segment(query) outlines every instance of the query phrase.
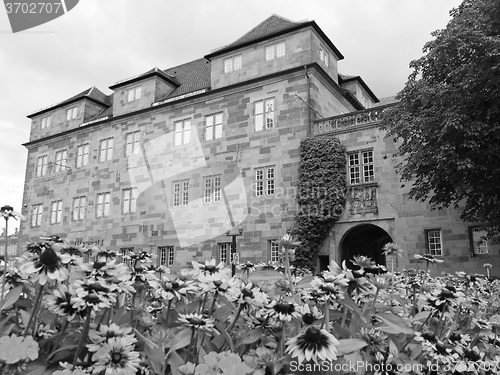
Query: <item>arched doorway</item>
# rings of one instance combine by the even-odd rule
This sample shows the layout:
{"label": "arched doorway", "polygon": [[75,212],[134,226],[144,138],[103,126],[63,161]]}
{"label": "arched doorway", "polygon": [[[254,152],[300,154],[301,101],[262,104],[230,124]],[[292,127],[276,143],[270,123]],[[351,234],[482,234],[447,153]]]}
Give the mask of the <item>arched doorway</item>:
{"label": "arched doorway", "polygon": [[350,268],[359,268],[354,266],[351,261],[354,256],[359,255],[363,255],[372,259],[378,264],[386,266],[386,262],[385,255],[383,255],[382,250],[383,246],[389,242],[393,242],[391,237],[384,229],[372,224],[361,224],[349,230],[343,237],[340,243],[341,257],[341,261],[346,261],[346,265]]}

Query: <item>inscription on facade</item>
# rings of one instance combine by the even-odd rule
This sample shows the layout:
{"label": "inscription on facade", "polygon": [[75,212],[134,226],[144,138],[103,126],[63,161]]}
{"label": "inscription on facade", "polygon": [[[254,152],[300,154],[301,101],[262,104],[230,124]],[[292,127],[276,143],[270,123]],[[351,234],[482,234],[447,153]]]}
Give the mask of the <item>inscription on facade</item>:
{"label": "inscription on facade", "polygon": [[104,244],[104,240],[102,239],[92,239],[88,240],[70,240],[68,241],[71,245],[76,246],[82,246],[86,247],[95,246],[103,246]]}
{"label": "inscription on facade", "polygon": [[381,121],[383,115],[383,111],[388,107],[377,107],[379,108],[370,109],[332,117],[315,122],[314,127],[314,134],[316,135],[330,132],[354,126],[361,125],[375,124]]}
{"label": "inscription on facade", "polygon": [[363,187],[359,187],[350,187],[348,191],[349,191],[348,202],[349,200],[349,213],[352,215],[359,214],[363,215],[366,213],[378,213],[377,198],[377,186],[367,186]]}

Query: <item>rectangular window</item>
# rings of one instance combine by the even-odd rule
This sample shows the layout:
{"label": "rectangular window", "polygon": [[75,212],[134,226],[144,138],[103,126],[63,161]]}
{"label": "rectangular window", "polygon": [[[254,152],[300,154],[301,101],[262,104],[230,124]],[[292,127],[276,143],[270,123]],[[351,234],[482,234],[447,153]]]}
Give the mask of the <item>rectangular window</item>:
{"label": "rectangular window", "polygon": [[129,247],[127,248],[120,248],[119,253],[119,263],[125,263],[126,265],[130,267],[132,264],[132,262],[130,257],[133,253],[134,248],[133,247]]}
{"label": "rectangular window", "polygon": [[365,150],[367,151],[362,151],[348,154],[348,173],[349,183],[352,184],[367,183],[375,181],[374,166],[374,158],[372,150]]}
{"label": "rectangular window", "polygon": [[142,94],[142,90],[141,86],[136,86],[138,87],[134,87],[127,90],[127,101],[129,102],[134,101],[140,99]]}
{"label": "rectangular window", "polygon": [[204,203],[219,202],[221,201],[221,176],[208,176],[210,177],[205,177],[204,182]]}
{"label": "rectangular window", "polygon": [[126,144],[125,155],[128,156],[134,154],[138,154],[140,149],[140,131],[135,131],[126,134]]}
{"label": "rectangular window", "polygon": [[76,118],[78,114],[78,107],[76,106],[69,108],[66,111],[66,120],[68,121]]}
{"label": "rectangular window", "polygon": [[105,192],[107,193],[103,193],[97,194],[96,216],[98,218],[104,217],[108,217],[110,213],[110,203],[111,193],[109,192]]}
{"label": "rectangular window", "polygon": [[31,226],[33,227],[37,227],[41,226],[42,220],[42,216],[43,208],[42,204],[37,204],[32,206]]}
{"label": "rectangular window", "polygon": [[240,70],[242,67],[242,55],[238,55],[236,56],[235,56],[224,59],[224,73],[228,73],[234,71]]}
{"label": "rectangular window", "polygon": [[162,247],[158,247],[158,265],[170,267],[173,266],[174,262],[174,247],[172,246],[160,246]]}
{"label": "rectangular window", "polygon": [[469,228],[470,231],[471,247],[474,255],[488,254],[489,250],[488,238],[486,231],[480,228]]}
{"label": "rectangular window", "polygon": [[36,167],[36,176],[39,177],[45,176],[47,174],[48,156],[46,155],[44,155],[37,158]]}
{"label": "rectangular window", "polygon": [[270,247],[270,261],[273,262],[280,262],[279,245],[276,241],[277,240],[271,240],[269,241]]}
{"label": "rectangular window", "polygon": [[223,115],[222,113],[218,113],[216,114],[210,115],[206,117],[205,138],[207,141],[220,138],[222,137],[222,129]]}
{"label": "rectangular window", "polygon": [[219,262],[224,262],[222,263],[228,264],[232,262],[233,257],[231,251],[232,243],[228,242],[226,243],[220,243],[218,244],[219,248]]}
{"label": "rectangular window", "polygon": [[186,144],[190,143],[191,127],[191,123],[190,119],[185,119],[187,120],[183,120],[174,122],[174,145],[179,145]]}
{"label": "rectangular window", "polygon": [[264,168],[260,168],[256,169],[255,182],[255,196],[272,195],[275,193],[275,167],[266,167]]}
{"label": "rectangular window", "polygon": [[67,166],[67,150],[61,150],[56,152],[55,157],[54,169],[55,173],[57,173],[65,170]]}
{"label": "rectangular window", "polygon": [[254,102],[255,114],[255,131],[260,131],[266,129],[270,129],[274,127],[274,110],[275,106],[274,102],[274,98],[271,98],[263,100]]}
{"label": "rectangular window", "polygon": [[327,66],[329,65],[329,54],[322,48],[319,49],[320,60]]}
{"label": "rectangular window", "polygon": [[100,162],[103,162],[111,160],[113,156],[113,138],[108,138],[100,140],[99,154],[99,158]]}
{"label": "rectangular window", "polygon": [[429,230],[426,231],[427,239],[427,249],[429,254],[435,256],[441,256],[443,255],[441,230],[437,229]]}
{"label": "rectangular window", "polygon": [[123,214],[134,213],[136,212],[137,208],[137,203],[138,189],[136,188],[129,188],[127,189],[123,189],[123,191],[122,198],[123,196],[122,212]]}
{"label": "rectangular window", "polygon": [[53,224],[61,223],[62,219],[62,200],[57,200],[59,201],[53,201],[51,204],[51,208],[50,223]]}
{"label": "rectangular window", "polygon": [[89,143],[77,146],[76,155],[76,167],[78,168],[89,165]]}
{"label": "rectangular window", "polygon": [[185,206],[188,205],[189,201],[189,180],[186,180],[182,181],[177,181],[173,183],[173,207]]}
{"label": "rectangular window", "polygon": [[41,129],[43,129],[49,127],[50,127],[51,123],[51,117],[50,115],[41,118]]}
{"label": "rectangular window", "polygon": [[87,200],[86,196],[79,196],[81,197],[77,197],[73,198],[72,215],[72,219],[75,221],[80,221],[85,219],[86,207]]}
{"label": "rectangular window", "polygon": [[280,58],[285,56],[285,42],[280,42],[275,44],[265,47],[265,60],[268,61],[272,60],[276,58]]}

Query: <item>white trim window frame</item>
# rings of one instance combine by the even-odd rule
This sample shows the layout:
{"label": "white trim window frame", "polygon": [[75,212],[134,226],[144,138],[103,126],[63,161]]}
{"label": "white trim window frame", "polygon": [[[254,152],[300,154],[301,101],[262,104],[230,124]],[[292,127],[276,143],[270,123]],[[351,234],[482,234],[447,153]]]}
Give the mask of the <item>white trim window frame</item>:
{"label": "white trim window frame", "polygon": [[348,152],[347,156],[348,160],[348,179],[349,185],[354,185],[358,184],[374,182],[375,180],[374,155],[373,150],[359,150],[361,151]]}
{"label": "white trim window frame", "polygon": [[176,121],[174,123],[174,145],[177,146],[183,145],[185,144],[189,144],[191,140],[191,119],[186,119],[182,120]]}
{"label": "white trim window frame", "polygon": [[54,172],[57,173],[64,171],[67,167],[67,161],[68,153],[67,149],[62,149],[64,150],[60,150],[55,153]]}
{"label": "white trim window frame", "polygon": [[76,168],[80,168],[86,166],[88,166],[89,162],[89,159],[90,147],[89,143],[85,143],[77,146],[76,155]]}
{"label": "white trim window frame", "polygon": [[276,178],[276,173],[275,166],[267,166],[269,167],[255,168],[255,196],[260,197],[265,195],[269,196],[275,194]]}
{"label": "white trim window frame", "polygon": [[44,129],[50,127],[51,123],[51,115],[47,115],[47,116],[42,117],[40,121],[41,127],[41,129]]}
{"label": "white trim window frame", "polygon": [[66,110],[66,121],[69,121],[75,119],[78,115],[78,106],[74,106],[69,108]]}
{"label": "white trim window frame", "polygon": [[137,206],[138,188],[127,188],[122,190],[122,214],[127,214],[136,213],[137,211]]}
{"label": "white trim window frame", "polygon": [[489,245],[488,241],[487,232],[479,227],[470,227],[473,253],[475,255],[483,255],[489,253]]}
{"label": "white trim window frame", "polygon": [[57,224],[61,223],[62,219],[62,205],[63,201],[62,200],[58,200],[56,201],[52,201],[51,204],[50,220],[50,224]]}
{"label": "white trim window frame", "polygon": [[73,199],[72,212],[72,220],[75,221],[81,221],[85,219],[87,202],[87,197],[85,196],[80,196],[78,197],[74,197]]}
{"label": "white trim window frame", "polygon": [[269,241],[270,255],[270,261],[274,263],[281,263],[280,251],[280,247],[278,242],[275,242],[278,240],[271,240]]}
{"label": "white trim window frame", "polygon": [[441,229],[428,229],[430,230],[426,230],[426,236],[427,250],[428,254],[429,254],[433,256],[443,256],[443,248],[442,233]]}
{"label": "white trim window frame", "polygon": [[275,124],[275,97],[256,101],[254,103],[254,128],[256,132],[267,130],[274,128]]}
{"label": "white trim window frame", "polygon": [[112,160],[113,154],[113,137],[109,137],[107,138],[101,139],[99,143],[99,161],[101,162],[105,162],[111,160]]}
{"label": "white trim window frame", "polygon": [[97,194],[96,203],[96,218],[109,217],[110,213],[111,196],[111,192],[102,192],[104,193],[99,193]]}
{"label": "white trim window frame", "polygon": [[277,42],[270,45],[265,46],[265,60],[268,61],[285,57],[286,53],[286,46],[285,41],[279,41],[281,42]]}
{"label": "white trim window frame", "polygon": [[43,209],[43,205],[41,204],[36,204],[32,206],[31,226],[32,227],[37,227],[41,226],[42,220]]}
{"label": "white trim window frame", "polygon": [[181,180],[172,182],[172,206],[174,207],[187,206],[189,202],[189,180]]}
{"label": "white trim window frame", "polygon": [[127,89],[126,95],[127,97],[127,102],[132,102],[137,100],[141,98],[142,96],[142,86],[137,86]]}
{"label": "white trim window frame", "polygon": [[223,112],[216,113],[206,116],[205,123],[205,140],[210,141],[216,139],[222,138],[223,122]]}
{"label": "white trim window frame", "polygon": [[133,154],[138,154],[140,150],[140,131],[138,130],[136,131],[130,132],[126,134],[125,139],[125,156],[129,156]]}
{"label": "white trim window frame", "polygon": [[224,59],[223,61],[223,65],[224,73],[229,73],[235,71],[241,70],[242,68],[242,55],[240,54],[238,55],[232,56]]}
{"label": "white trim window frame", "polygon": [[36,172],[36,177],[42,177],[46,175],[47,174],[48,160],[48,155],[42,155],[38,157],[37,156],[36,165],[36,169],[35,174]]}
{"label": "white trim window frame", "polygon": [[213,203],[217,203],[221,201],[222,194],[221,187],[221,175],[210,176],[204,177],[204,191],[203,200],[205,204]]}
{"label": "white trim window frame", "polygon": [[327,51],[324,47],[320,47],[319,50],[320,59],[328,68],[329,64],[329,54]]}

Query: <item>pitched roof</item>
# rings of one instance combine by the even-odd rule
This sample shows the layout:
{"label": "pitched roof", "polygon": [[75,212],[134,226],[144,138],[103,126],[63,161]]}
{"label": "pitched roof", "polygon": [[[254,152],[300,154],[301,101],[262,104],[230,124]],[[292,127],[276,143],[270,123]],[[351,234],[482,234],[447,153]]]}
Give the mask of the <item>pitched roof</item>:
{"label": "pitched roof", "polygon": [[165,80],[174,86],[178,86],[178,82],[173,77],[161,70],[157,67],[154,67],[146,72],[133,77],[127,78],[123,80],[119,81],[115,83],[109,87],[112,91],[113,90],[118,87],[151,77],[156,75]]}
{"label": "pitched roof", "polygon": [[210,59],[221,54],[234,50],[238,48],[287,33],[292,31],[310,26],[314,28],[334,52],[340,61],[344,57],[314,21],[308,21],[294,22],[280,16],[273,14],[234,42],[213,51],[204,57],[210,60]]}
{"label": "pitched roof", "polygon": [[86,98],[99,104],[104,107],[109,107],[111,104],[111,97],[103,93],[98,89],[94,86],[93,86],[63,101],[49,106],[38,110],[34,112],[26,117],[30,118],[55,109],[78,101]]}
{"label": "pitched roof", "polygon": [[379,102],[379,100],[373,92],[366,84],[360,76],[351,76],[347,75],[339,74],[339,84],[341,85],[348,82],[353,81],[357,81],[371,97],[375,103]]}
{"label": "pitched roof", "polygon": [[211,62],[203,58],[202,58],[167,69],[163,72],[175,78],[180,85],[164,98],[162,100],[186,94],[192,92],[204,89],[210,89],[211,83]]}

